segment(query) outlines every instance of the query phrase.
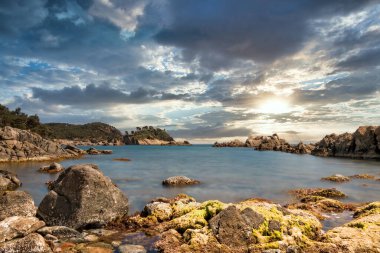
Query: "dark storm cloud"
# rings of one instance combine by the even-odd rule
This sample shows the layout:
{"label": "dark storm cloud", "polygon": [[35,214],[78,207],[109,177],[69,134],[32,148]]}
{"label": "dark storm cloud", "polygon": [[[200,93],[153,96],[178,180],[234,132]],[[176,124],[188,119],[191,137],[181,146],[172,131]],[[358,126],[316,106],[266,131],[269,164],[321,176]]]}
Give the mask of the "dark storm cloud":
{"label": "dark storm cloud", "polygon": [[[378,48],[364,49],[360,51],[356,54],[338,63],[337,66],[338,67],[344,70],[356,70],[364,68],[380,66],[380,47],[376,47]],[[380,39],[379,42],[380,44]]]}
{"label": "dark storm cloud", "polygon": [[346,77],[331,81],[326,84],[324,89],[314,90],[296,90],[292,96],[296,104],[325,104],[342,102],[351,100],[353,99],[366,98],[372,97],[376,92],[380,91],[380,74],[376,72],[372,72],[368,73],[361,73],[357,75],[351,75]]}
{"label": "dark storm cloud", "polygon": [[[172,23],[157,33],[155,38],[159,43],[177,46],[185,49],[186,58],[191,59],[198,55],[202,61],[207,62],[207,57],[221,65],[229,63],[228,58],[240,58],[266,62],[274,60],[286,55],[296,52],[302,48],[304,42],[314,33],[309,21],[329,17],[333,15],[346,14],[367,4],[372,1],[339,0],[335,1],[326,0],[318,1],[311,0],[305,1],[283,0],[268,1],[254,0],[239,1],[239,5],[230,0],[197,0],[193,1],[181,0],[174,0],[169,3]],[[211,63],[212,68],[216,67]]]}
{"label": "dark storm cloud", "polygon": [[5,34],[14,34],[39,24],[45,19],[48,14],[48,11],[45,7],[47,0],[4,0],[0,2],[0,33]]}
{"label": "dark storm cloud", "polygon": [[173,94],[140,88],[134,91],[127,93],[121,91],[110,87],[106,85],[96,86],[91,84],[83,88],[76,86],[67,87],[57,90],[48,90],[36,87],[32,88],[33,98],[49,104],[78,106],[79,105],[86,106],[110,104],[135,104],[148,103],[156,101],[173,100],[183,99],[187,94]]}

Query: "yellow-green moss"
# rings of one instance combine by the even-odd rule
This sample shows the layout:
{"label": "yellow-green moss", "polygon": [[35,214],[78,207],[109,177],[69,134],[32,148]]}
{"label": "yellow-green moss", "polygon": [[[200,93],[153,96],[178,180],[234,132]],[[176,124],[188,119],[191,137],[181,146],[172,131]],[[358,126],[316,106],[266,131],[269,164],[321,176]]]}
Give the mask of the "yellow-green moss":
{"label": "yellow-green moss", "polygon": [[368,224],[366,224],[362,222],[351,222],[353,223],[349,223],[348,226],[354,228],[365,229],[367,225]]}
{"label": "yellow-green moss", "polygon": [[225,208],[226,208],[227,205],[217,200],[210,200],[202,203],[200,208],[203,209],[205,209],[207,214],[206,219],[208,220],[212,218],[212,217],[216,215]]}
{"label": "yellow-green moss", "polygon": [[276,242],[260,243],[262,244],[253,245],[253,248],[256,249],[264,250],[271,249],[279,249],[280,245],[279,242],[275,241]]}
{"label": "yellow-green moss", "polygon": [[171,221],[172,225],[175,229],[181,233],[185,232],[188,229],[199,229],[204,227],[208,225],[206,218],[207,217],[207,213],[205,209],[200,209],[198,210],[194,210],[180,217],[176,218]]}
{"label": "yellow-green moss", "polygon": [[373,202],[359,209],[354,213],[354,218],[363,217],[374,214],[380,214],[380,202]]}

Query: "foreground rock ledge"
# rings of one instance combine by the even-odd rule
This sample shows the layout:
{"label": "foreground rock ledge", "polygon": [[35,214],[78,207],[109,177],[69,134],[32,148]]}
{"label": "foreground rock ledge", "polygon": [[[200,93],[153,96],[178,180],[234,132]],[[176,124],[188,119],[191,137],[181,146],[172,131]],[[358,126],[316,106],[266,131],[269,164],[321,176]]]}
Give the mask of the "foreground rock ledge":
{"label": "foreground rock ledge", "polygon": [[54,226],[65,226],[77,229],[87,227],[97,227],[128,214],[128,199],[111,181],[108,177],[105,177],[96,165],[88,164],[82,164],[69,167],[60,174],[57,180],[52,183],[50,187],[51,191],[45,196],[38,208],[38,215],[45,221],[47,225]]}
{"label": "foreground rock ledge", "polygon": [[379,252],[380,230],[380,205],[376,202],[359,209],[358,219],[335,229],[325,234],[322,230],[322,226],[319,220],[308,211],[296,209],[288,209],[276,204],[257,199],[253,199],[233,204],[212,200],[199,203],[189,196],[180,195],[173,199],[160,198],[147,205],[141,215],[135,215],[123,221],[124,227],[145,231],[151,234],[157,234],[161,237],[154,245],[161,252],[169,253],[180,252],[249,252],[286,253],[290,252],[327,253],[349,252],[353,253],[364,252]]}

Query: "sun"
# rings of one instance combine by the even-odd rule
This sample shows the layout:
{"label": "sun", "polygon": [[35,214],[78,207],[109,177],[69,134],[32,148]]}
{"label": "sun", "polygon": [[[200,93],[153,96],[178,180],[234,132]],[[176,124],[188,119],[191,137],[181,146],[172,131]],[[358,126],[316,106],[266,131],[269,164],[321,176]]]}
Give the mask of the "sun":
{"label": "sun", "polygon": [[258,112],[266,114],[277,114],[286,113],[290,111],[291,110],[290,106],[288,102],[284,100],[275,98],[277,99],[269,99],[263,102],[258,108]]}

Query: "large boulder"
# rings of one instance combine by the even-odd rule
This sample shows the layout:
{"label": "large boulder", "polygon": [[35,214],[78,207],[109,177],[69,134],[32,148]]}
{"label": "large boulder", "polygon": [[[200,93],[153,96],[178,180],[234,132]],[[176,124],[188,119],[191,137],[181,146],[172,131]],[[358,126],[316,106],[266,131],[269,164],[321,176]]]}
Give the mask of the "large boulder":
{"label": "large boulder", "polygon": [[8,217],[15,216],[35,216],[37,208],[35,207],[34,202],[30,194],[23,191],[7,191],[0,194],[0,221]]}
{"label": "large boulder", "polygon": [[16,174],[4,170],[0,170],[0,192],[3,191],[15,190],[16,189],[21,186],[21,183]]}
{"label": "large boulder", "polygon": [[36,233],[31,233],[25,237],[18,239],[16,239],[2,243],[0,243],[0,253],[34,253],[50,253],[52,252],[50,248],[42,236]]}
{"label": "large boulder", "polygon": [[51,190],[44,198],[38,208],[38,214],[49,226],[67,226],[77,229],[87,227],[95,227],[103,225],[108,222],[128,214],[128,200],[121,191],[111,181],[108,177],[105,177],[96,165],[86,164],[82,164],[69,167],[59,175],[58,179],[51,184]]}

